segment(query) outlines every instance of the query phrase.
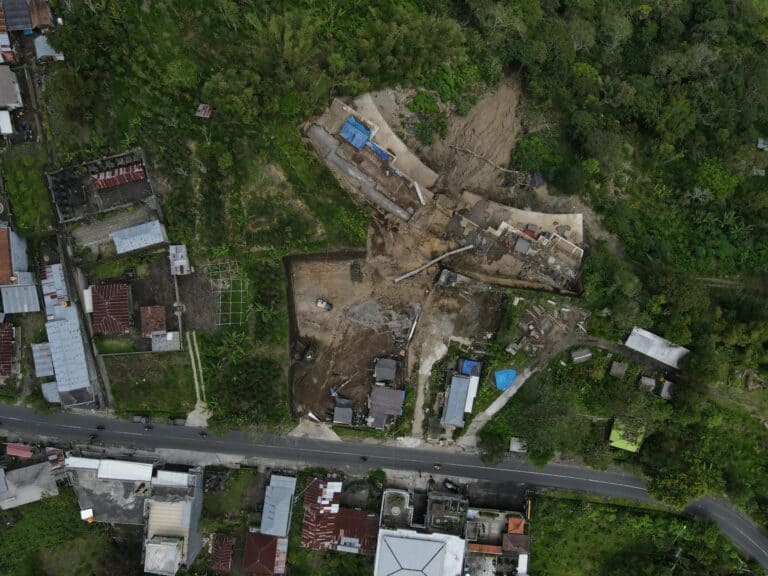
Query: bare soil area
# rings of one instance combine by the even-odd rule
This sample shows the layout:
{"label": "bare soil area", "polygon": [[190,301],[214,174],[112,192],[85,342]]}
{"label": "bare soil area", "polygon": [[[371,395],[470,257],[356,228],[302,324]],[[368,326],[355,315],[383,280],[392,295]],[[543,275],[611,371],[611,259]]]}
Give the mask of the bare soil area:
{"label": "bare soil area", "polygon": [[466,116],[453,115],[449,117],[448,130],[445,138],[438,137],[431,146],[425,147],[404,129],[404,119],[414,115],[407,108],[408,101],[414,94],[413,90],[387,89],[365,95],[367,99],[357,98],[355,106],[363,105],[367,111],[375,105],[378,114],[394,132],[406,136],[407,143],[440,177],[434,187],[451,192],[470,190],[484,191],[500,188],[504,174],[487,162],[457,148],[469,150],[500,166],[507,165],[521,129],[520,107],[522,92],[520,79],[514,75],[502,81],[498,87],[481,98]]}
{"label": "bare soil area", "polygon": [[175,292],[172,277],[169,269],[167,256],[164,252],[142,268],[139,276],[131,285],[131,290],[134,306],[134,326],[141,327],[140,308],[144,306],[164,306],[166,311],[166,326],[169,331],[178,331],[178,322],[174,312],[173,306],[175,299]]}
{"label": "bare soil area", "polygon": [[214,294],[211,282],[205,275],[199,267],[193,274],[178,276],[179,292],[181,301],[185,307],[185,311],[183,315],[184,329],[189,330],[212,331],[216,329],[216,320],[218,308],[217,298]]}

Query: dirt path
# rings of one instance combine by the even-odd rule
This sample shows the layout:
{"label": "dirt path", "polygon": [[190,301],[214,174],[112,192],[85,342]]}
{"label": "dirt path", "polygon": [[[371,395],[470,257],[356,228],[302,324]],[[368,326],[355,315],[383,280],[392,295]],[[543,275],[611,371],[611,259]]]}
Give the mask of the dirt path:
{"label": "dirt path", "polygon": [[202,383],[202,368],[199,358],[199,351],[197,344],[196,333],[192,332],[186,332],[187,347],[191,363],[196,396],[196,402],[195,407],[192,412],[188,413],[186,421],[186,426],[191,426],[206,427],[209,415],[205,402],[205,392]]}

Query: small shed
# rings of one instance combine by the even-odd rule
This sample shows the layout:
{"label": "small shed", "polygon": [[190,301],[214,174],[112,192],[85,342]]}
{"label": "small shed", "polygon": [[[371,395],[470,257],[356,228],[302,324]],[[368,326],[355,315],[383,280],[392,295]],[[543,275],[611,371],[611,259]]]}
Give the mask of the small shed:
{"label": "small shed", "polygon": [[511,437],[509,451],[513,453],[523,453],[527,452],[527,443],[525,440],[518,437]]}
{"label": "small shed", "polygon": [[610,446],[623,450],[631,452],[638,452],[644,439],[645,429],[641,427],[634,429],[630,428],[625,422],[618,418],[615,418],[610,434],[609,441]]}
{"label": "small shed", "polygon": [[334,408],[333,421],[334,424],[348,425],[352,424],[353,413],[353,409],[350,407],[343,407],[337,406]]}
{"label": "small shed", "polygon": [[517,240],[514,246],[514,251],[523,255],[527,254],[531,246],[531,241],[521,236]]}
{"label": "small shed", "polygon": [[390,383],[395,381],[397,366],[397,361],[390,358],[378,358],[375,365],[374,374],[374,378],[376,382]]}
{"label": "small shed", "polygon": [[152,352],[162,352],[181,351],[181,341],[180,334],[177,330],[172,332],[154,332],[151,336],[151,348]]}
{"label": "small shed", "polygon": [[39,35],[34,40],[34,45],[36,57],[38,61],[64,61],[64,55],[60,52],[56,51],[50,44],[47,37],[44,35]]}
{"label": "small shed", "polygon": [[23,459],[27,459],[32,457],[33,453],[32,447],[27,445],[16,443],[6,443],[6,455],[15,457]]}
{"label": "small shed", "polygon": [[589,361],[592,357],[592,351],[587,348],[579,348],[571,352],[571,356],[573,364],[578,364],[583,363]]}
{"label": "small shed", "polygon": [[50,343],[46,342],[44,343],[31,344],[32,355],[35,372],[35,376],[38,378],[45,378],[52,377],[54,374],[53,363]]}
{"label": "small shed", "polygon": [[195,116],[201,118],[210,118],[213,112],[213,108],[210,104],[200,103],[196,109]]}
{"label": "small shed", "polygon": [[6,110],[0,110],[0,134],[5,135],[10,135],[14,133],[14,131],[10,113]]}
{"label": "small shed", "polygon": [[673,387],[674,387],[673,383],[668,380],[664,380],[660,393],[661,398],[667,400],[671,400],[673,395]]}
{"label": "small shed", "polygon": [[656,386],[656,382],[654,378],[646,376],[640,378],[638,385],[640,389],[646,392],[651,393],[655,390]]}
{"label": "small shed", "polygon": [[617,378],[623,378],[625,375],[628,368],[628,364],[623,362],[615,361],[611,363],[610,375]]}
{"label": "small shed", "polygon": [[169,245],[169,255],[171,274],[175,276],[190,274],[193,270],[190,263],[187,247],[184,245]]}

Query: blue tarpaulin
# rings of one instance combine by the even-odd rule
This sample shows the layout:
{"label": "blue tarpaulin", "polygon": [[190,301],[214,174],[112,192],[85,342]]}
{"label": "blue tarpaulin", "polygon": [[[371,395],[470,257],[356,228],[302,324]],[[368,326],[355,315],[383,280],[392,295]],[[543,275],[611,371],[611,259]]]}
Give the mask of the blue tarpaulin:
{"label": "blue tarpaulin", "polygon": [[389,153],[377,145],[372,141],[369,140],[366,145],[384,161],[388,162],[391,158]]}
{"label": "blue tarpaulin", "polygon": [[482,363],[478,361],[474,360],[466,359],[459,359],[459,370],[461,374],[468,376],[480,376],[482,368]]}
{"label": "blue tarpaulin", "polygon": [[340,136],[357,149],[359,150],[363,148],[370,138],[370,130],[353,116],[349,116],[339,132]]}
{"label": "blue tarpaulin", "polygon": [[517,371],[513,369],[505,369],[503,370],[497,370],[494,374],[494,379],[498,390],[503,391],[510,387],[514,381],[517,375]]}

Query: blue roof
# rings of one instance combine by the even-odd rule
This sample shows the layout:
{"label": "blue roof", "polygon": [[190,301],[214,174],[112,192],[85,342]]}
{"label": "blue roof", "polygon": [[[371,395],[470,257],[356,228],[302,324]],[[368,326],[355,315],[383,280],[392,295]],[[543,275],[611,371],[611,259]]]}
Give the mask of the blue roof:
{"label": "blue roof", "polygon": [[494,373],[494,377],[497,389],[503,391],[510,387],[516,378],[517,376],[517,371],[513,369],[505,369],[503,370],[498,370]]}
{"label": "blue roof", "polygon": [[357,149],[359,150],[363,148],[370,138],[370,130],[353,116],[349,116],[339,132],[340,136]]}
{"label": "blue roof", "polygon": [[464,375],[471,376],[480,376],[482,369],[482,363],[478,361],[474,360],[466,359],[459,359],[459,372]]}

